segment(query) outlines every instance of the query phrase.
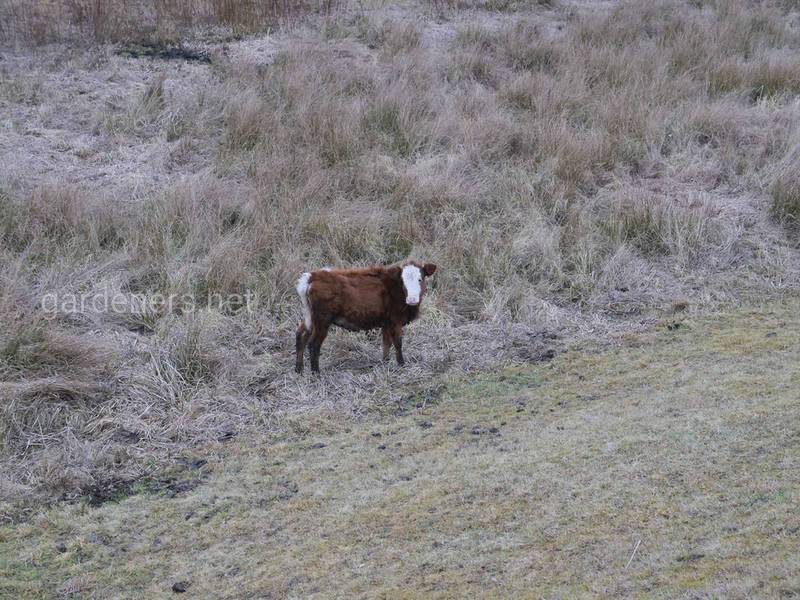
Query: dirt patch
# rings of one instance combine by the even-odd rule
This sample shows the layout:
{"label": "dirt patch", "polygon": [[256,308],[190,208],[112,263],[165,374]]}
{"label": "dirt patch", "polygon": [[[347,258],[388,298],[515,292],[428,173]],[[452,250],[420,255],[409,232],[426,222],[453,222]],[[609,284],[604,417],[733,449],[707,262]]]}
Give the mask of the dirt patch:
{"label": "dirt patch", "polygon": [[142,45],[133,45],[123,47],[116,51],[116,55],[126,58],[138,59],[139,58],[154,58],[166,60],[181,60],[190,62],[211,63],[211,58],[207,53],[191,50],[181,46],[168,46],[148,45],[144,44]]}

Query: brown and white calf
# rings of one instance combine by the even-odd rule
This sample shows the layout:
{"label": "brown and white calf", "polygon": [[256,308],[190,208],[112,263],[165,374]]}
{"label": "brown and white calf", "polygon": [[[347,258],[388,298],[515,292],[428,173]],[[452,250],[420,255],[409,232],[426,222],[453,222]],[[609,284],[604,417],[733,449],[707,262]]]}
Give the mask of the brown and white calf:
{"label": "brown and white calf", "polygon": [[359,331],[380,328],[382,333],[384,360],[388,360],[390,349],[394,345],[398,364],[403,365],[402,340],[404,326],[418,317],[420,307],[426,288],[426,279],[434,274],[437,265],[412,261],[399,266],[381,266],[359,269],[324,269],[302,274],[297,283],[297,291],[303,307],[303,319],[299,324],[296,335],[296,370],[299,374],[303,369],[303,353],[308,345],[312,372],[319,372],[319,361],[320,349],[332,324],[351,331]]}

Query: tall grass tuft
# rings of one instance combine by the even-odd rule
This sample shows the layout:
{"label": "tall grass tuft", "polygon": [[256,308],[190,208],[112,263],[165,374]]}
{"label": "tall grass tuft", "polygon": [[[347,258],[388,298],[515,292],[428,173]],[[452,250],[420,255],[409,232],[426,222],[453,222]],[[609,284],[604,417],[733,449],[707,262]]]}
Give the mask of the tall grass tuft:
{"label": "tall grass tuft", "polygon": [[776,176],[770,188],[771,203],[770,212],[774,219],[795,235],[800,234],[800,176],[796,168],[786,168]]}
{"label": "tall grass tuft", "polygon": [[0,39],[14,42],[42,44],[58,41],[82,42],[105,42],[146,41],[164,43],[174,42],[202,28],[217,26],[227,28],[233,36],[264,31],[272,27],[294,21],[303,16],[312,13],[330,15],[340,7],[338,0],[147,0],[137,2],[108,2],[104,0],[7,0],[0,8]]}

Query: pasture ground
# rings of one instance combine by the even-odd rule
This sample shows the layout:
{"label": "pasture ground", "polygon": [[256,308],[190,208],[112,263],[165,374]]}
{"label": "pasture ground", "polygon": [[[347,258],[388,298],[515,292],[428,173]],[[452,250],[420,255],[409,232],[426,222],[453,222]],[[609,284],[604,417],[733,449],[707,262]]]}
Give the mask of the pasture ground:
{"label": "pasture ground", "polygon": [[184,585],[188,597],[243,598],[298,597],[508,597],[567,598],[607,596],[683,598],[793,597],[800,594],[799,500],[800,382],[800,304],[793,300],[728,311],[716,316],[665,320],[646,332],[624,335],[601,344],[582,344],[536,366],[519,366],[481,375],[444,375],[436,382],[438,393],[408,398],[406,404],[356,420],[338,413],[310,413],[304,426],[275,438],[242,437],[192,449],[166,489],[154,493],[151,486],[93,508],[84,501],[41,510],[20,523],[0,527],[0,597],[153,598],[174,597],[173,584]]}

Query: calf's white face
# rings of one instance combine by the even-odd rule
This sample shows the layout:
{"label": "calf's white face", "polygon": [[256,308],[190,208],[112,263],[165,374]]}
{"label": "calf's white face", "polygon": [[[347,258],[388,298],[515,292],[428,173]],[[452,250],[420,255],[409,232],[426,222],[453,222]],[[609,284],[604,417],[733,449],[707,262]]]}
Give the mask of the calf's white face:
{"label": "calf's white face", "polygon": [[421,289],[423,276],[420,268],[413,265],[406,265],[402,271],[402,279],[406,293],[406,304],[413,306],[419,305],[421,299],[422,287]]}

